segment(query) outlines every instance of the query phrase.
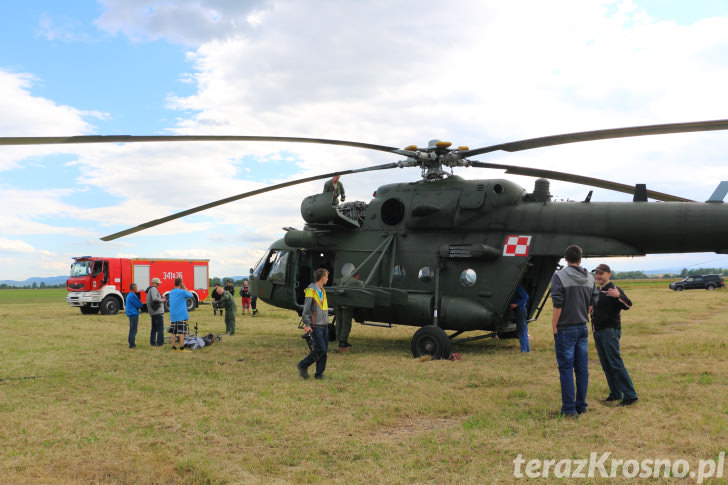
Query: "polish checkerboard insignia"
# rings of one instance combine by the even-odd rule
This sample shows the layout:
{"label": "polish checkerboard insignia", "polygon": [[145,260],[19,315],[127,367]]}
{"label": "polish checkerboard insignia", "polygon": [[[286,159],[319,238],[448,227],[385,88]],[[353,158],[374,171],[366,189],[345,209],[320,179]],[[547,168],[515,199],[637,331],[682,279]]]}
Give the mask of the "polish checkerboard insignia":
{"label": "polish checkerboard insignia", "polygon": [[520,235],[510,235],[506,237],[502,255],[507,256],[528,256],[532,236]]}

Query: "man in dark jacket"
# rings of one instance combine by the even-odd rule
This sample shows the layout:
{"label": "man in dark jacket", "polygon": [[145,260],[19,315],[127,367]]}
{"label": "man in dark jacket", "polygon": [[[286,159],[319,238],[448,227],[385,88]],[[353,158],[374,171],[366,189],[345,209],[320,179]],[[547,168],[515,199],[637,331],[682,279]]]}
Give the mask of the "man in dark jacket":
{"label": "man in dark jacket", "polygon": [[592,326],[595,344],[601,365],[606,377],[610,392],[604,402],[613,402],[620,401],[620,406],[627,406],[637,402],[638,398],[629,374],[620,355],[621,322],[620,311],[631,309],[632,303],[621,288],[617,287],[610,281],[611,273],[610,266],[601,263],[594,271],[597,284],[600,288],[592,316]]}
{"label": "man in dark jacket", "polygon": [[571,418],[586,412],[587,407],[586,398],[588,386],[588,336],[587,323],[596,298],[597,291],[594,285],[594,276],[581,266],[582,250],[578,245],[567,246],[564,257],[568,265],[557,271],[551,279],[551,294],[553,305],[552,329],[554,334],[555,348],[560,377],[562,401],[561,416]]}

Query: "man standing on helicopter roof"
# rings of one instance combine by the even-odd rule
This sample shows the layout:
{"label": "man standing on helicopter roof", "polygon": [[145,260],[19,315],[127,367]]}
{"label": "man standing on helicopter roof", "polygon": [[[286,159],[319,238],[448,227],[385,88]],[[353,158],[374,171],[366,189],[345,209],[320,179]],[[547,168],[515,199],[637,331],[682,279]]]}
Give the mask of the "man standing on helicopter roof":
{"label": "man standing on helicopter roof", "polygon": [[329,192],[333,192],[332,205],[339,205],[339,195],[341,202],[345,202],[345,192],[343,184],[339,182],[340,176],[336,174],[332,179],[325,182],[323,192],[325,193]]}

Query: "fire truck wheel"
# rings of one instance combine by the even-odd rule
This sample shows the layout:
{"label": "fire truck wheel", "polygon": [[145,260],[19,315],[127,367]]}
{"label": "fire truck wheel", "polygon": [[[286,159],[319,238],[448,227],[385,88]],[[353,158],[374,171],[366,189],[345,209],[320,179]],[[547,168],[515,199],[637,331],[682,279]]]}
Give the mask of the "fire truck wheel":
{"label": "fire truck wheel", "polygon": [[80,310],[82,314],[95,314],[99,312],[99,307],[92,307],[88,305],[80,306]]}
{"label": "fire truck wheel", "polygon": [[195,302],[194,298],[187,298],[186,301],[186,307],[188,311],[192,311],[196,308],[195,306]]}
{"label": "fire truck wheel", "polygon": [[112,315],[117,314],[121,306],[119,301],[116,297],[110,296],[106,296],[102,301],[100,305],[101,313],[105,315]]}

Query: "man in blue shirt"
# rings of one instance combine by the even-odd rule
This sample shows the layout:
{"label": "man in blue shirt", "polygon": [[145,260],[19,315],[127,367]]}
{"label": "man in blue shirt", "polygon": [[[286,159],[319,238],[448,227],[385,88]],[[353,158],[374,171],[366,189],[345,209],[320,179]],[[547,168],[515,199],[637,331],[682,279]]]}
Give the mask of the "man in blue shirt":
{"label": "man in blue shirt", "polygon": [[171,324],[168,332],[172,334],[171,344],[173,351],[177,350],[177,341],[179,341],[179,350],[184,352],[184,340],[185,336],[188,332],[188,327],[187,322],[189,318],[187,307],[187,298],[194,298],[193,294],[187,291],[181,278],[175,278],[175,288],[169,292],[168,296],[170,311],[170,318]]}
{"label": "man in blue shirt", "polygon": [[138,324],[139,314],[143,304],[137,294],[137,285],[133,283],[130,286],[130,291],[127,295],[125,305],[125,312],[129,319],[129,329],[128,340],[129,348],[132,349],[136,347],[135,340],[138,328]]}

